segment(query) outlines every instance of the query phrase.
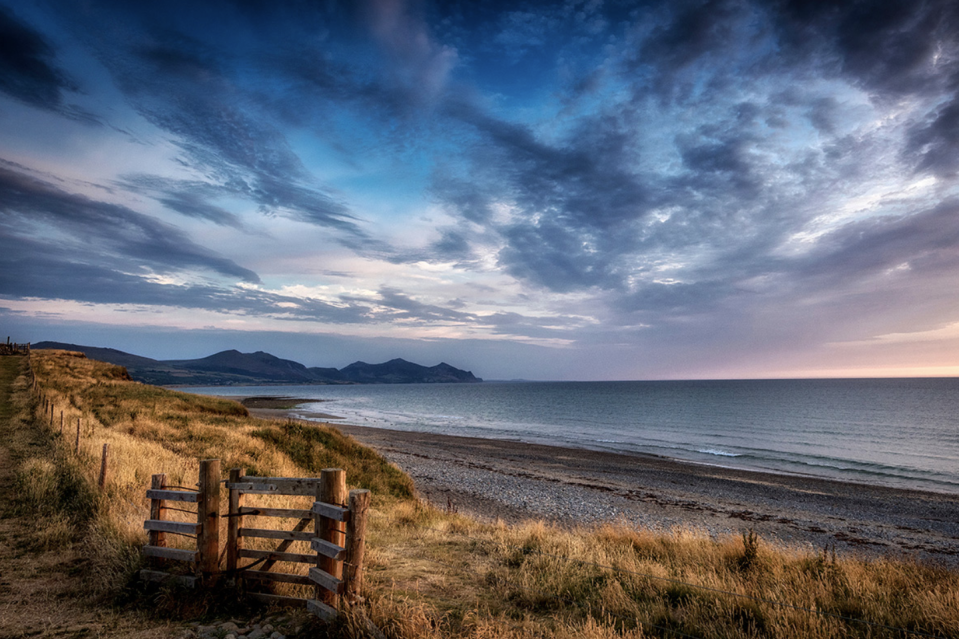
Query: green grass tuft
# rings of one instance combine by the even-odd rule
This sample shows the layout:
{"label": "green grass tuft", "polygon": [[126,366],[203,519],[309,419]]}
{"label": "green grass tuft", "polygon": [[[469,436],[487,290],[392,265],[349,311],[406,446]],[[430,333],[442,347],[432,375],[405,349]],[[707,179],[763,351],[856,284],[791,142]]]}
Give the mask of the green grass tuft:
{"label": "green grass tuft", "polygon": [[414,486],[412,480],[400,470],[392,466],[376,451],[360,444],[331,427],[320,425],[309,425],[291,421],[281,425],[273,425],[254,431],[253,435],[286,454],[298,465],[313,475],[318,475],[321,470],[327,468],[344,468],[350,485],[371,490],[376,495],[387,495],[401,499],[411,499],[414,495]]}

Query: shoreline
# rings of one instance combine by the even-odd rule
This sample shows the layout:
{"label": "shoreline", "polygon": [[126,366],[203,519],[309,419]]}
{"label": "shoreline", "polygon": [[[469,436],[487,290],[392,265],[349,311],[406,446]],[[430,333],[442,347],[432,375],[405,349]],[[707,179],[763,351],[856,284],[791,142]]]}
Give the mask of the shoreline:
{"label": "shoreline", "polygon": [[712,538],[754,530],[768,541],[820,550],[827,548],[873,556],[902,556],[959,566],[959,497],[928,492],[694,464],[655,456],[611,453],[498,440],[399,431],[344,424],[328,424],[374,448],[413,477],[421,495],[439,508],[453,507],[486,520],[504,519],[508,524],[537,518],[571,526],[617,523],[665,531],[678,527],[707,532]]}
{"label": "shoreline", "polygon": [[[769,542],[818,551],[833,547],[840,552],[874,556],[909,557],[959,568],[959,495],[847,482],[816,477],[740,469],[628,452],[610,452],[501,440],[385,429],[336,422],[298,421],[330,425],[381,453],[413,478],[419,495],[437,507],[467,513],[487,521],[499,519],[509,523],[541,519],[568,526],[612,523],[663,531],[678,528],[696,529],[714,538],[753,530]],[[250,409],[251,414],[267,418],[293,418],[293,409]]]}

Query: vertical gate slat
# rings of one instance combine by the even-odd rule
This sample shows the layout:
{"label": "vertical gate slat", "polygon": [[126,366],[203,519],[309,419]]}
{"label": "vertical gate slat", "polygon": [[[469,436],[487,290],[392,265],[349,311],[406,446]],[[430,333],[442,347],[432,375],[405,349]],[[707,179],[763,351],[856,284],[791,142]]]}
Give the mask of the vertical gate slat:
{"label": "vertical gate slat", "polygon": [[219,570],[219,512],[220,490],[220,461],[216,459],[201,461],[199,482],[200,498],[197,512],[198,522],[202,527],[197,539],[199,556],[198,567],[202,580],[211,585],[216,582]]}
{"label": "vertical gate slat", "polygon": [[[346,486],[345,470],[340,469],[323,469],[320,476],[321,481],[317,489],[317,501],[342,507],[347,506],[349,497]],[[341,523],[319,515],[317,532],[320,539],[330,542],[339,546],[345,546],[345,531],[340,530]],[[343,573],[343,563],[324,556],[319,556],[317,564],[318,568],[337,579],[342,579]],[[336,607],[338,600],[338,594],[318,587],[318,599],[331,606]]]}
{"label": "vertical gate slat", "polygon": [[347,523],[346,536],[346,556],[344,560],[344,568],[347,600],[352,604],[358,601],[362,590],[367,518],[371,500],[371,494],[369,490],[352,490],[349,495],[349,501],[350,517]]}
{"label": "vertical gate slat", "polygon": [[[151,499],[151,505],[150,518],[154,520],[162,520],[164,516],[165,506],[164,500],[156,499]],[[149,545],[159,547],[166,547],[166,533],[159,531],[149,531]],[[151,482],[151,488],[155,490],[164,490],[167,484],[167,474],[153,474]]]}
{"label": "vertical gate slat", "polygon": [[[242,503],[242,493],[238,490],[231,487],[229,495],[227,554],[227,569],[232,577],[240,578],[236,573],[238,562],[238,552],[242,543],[238,533],[242,525],[243,516],[239,514]],[[233,468],[230,472],[230,482],[235,483],[240,481],[245,474],[245,469]]]}

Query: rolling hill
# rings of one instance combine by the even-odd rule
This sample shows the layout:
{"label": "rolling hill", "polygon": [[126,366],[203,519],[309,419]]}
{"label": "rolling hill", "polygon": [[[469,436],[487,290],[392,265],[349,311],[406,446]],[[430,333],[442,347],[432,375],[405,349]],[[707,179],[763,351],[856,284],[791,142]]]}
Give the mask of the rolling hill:
{"label": "rolling hill", "polygon": [[428,367],[397,358],[381,364],[370,364],[358,361],[342,369],[309,367],[295,361],[279,358],[266,352],[242,353],[236,350],[227,350],[200,359],[180,360],[156,360],[113,349],[49,341],[32,344],[33,349],[57,349],[83,352],[89,358],[125,367],[134,380],[156,385],[228,385],[251,384],[397,384],[420,383],[471,383],[483,381],[470,373],[444,363]]}

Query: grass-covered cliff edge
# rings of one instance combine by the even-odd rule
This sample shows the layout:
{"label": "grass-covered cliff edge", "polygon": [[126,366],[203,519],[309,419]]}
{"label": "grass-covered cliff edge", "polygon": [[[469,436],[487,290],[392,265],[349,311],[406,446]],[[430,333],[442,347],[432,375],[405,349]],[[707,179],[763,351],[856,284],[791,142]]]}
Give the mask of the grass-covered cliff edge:
{"label": "grass-covered cliff edge", "polygon": [[[612,526],[567,530],[536,523],[513,527],[483,523],[430,508],[416,499],[411,480],[381,457],[330,427],[252,418],[238,403],[174,392],[129,381],[123,369],[64,351],[34,351],[30,358],[41,390],[56,404],[53,428],[33,393],[25,366],[19,373],[1,419],[42,434],[41,444],[15,462],[19,508],[37,514],[36,547],[82,544],[91,558],[82,578],[100,606],[139,594],[135,578],[149,505],[144,494],[153,473],[166,472],[172,485],[194,485],[199,459],[220,458],[223,470],[243,466],[250,475],[311,476],[328,467],[345,468],[349,486],[369,488],[374,496],[367,550],[367,614],[388,637],[615,637],[672,636],[715,637],[859,637],[904,636],[881,626],[903,628],[936,636],[954,636],[959,628],[959,573],[944,568],[891,559],[867,560],[768,544],[761,539],[733,537],[715,540],[679,525],[670,535]],[[101,444],[111,444],[111,477],[104,493],[95,488]],[[77,418],[82,424],[80,456],[71,453]],[[346,636],[363,636],[360,627],[344,623],[336,632]],[[59,436],[59,411],[63,410],[68,436]],[[846,621],[838,617],[865,619],[870,625]]]}

